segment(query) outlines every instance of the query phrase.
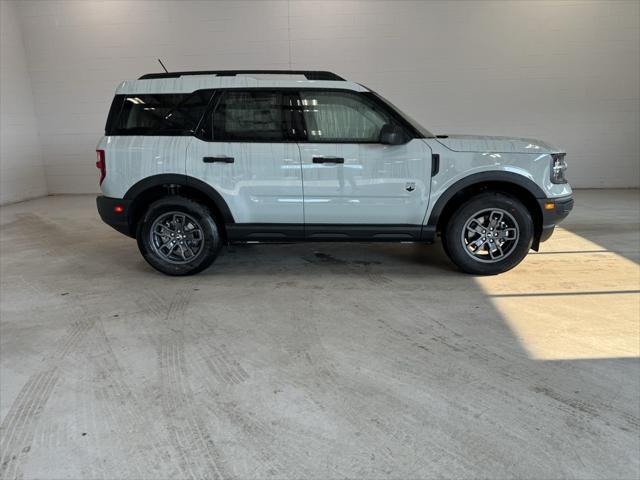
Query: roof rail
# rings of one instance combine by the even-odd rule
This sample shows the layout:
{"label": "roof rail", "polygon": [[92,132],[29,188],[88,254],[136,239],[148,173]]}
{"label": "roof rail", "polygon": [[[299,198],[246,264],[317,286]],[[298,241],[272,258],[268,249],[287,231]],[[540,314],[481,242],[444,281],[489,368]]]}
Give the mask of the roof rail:
{"label": "roof rail", "polygon": [[308,80],[321,80],[344,81],[346,80],[332,72],[324,71],[296,70],[217,70],[215,71],[189,71],[162,73],[151,73],[140,76],[139,80],[148,79],[176,78],[187,75],[204,75],[231,76],[253,74],[298,75],[303,75]]}

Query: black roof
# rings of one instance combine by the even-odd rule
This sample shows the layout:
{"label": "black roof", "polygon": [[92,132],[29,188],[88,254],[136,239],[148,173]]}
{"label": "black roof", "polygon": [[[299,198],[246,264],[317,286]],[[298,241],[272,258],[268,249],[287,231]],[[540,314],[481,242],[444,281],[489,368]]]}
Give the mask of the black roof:
{"label": "black roof", "polygon": [[212,71],[189,71],[162,73],[151,73],[141,76],[139,80],[149,79],[177,78],[186,75],[205,75],[228,76],[233,76],[245,74],[271,74],[294,75],[303,75],[308,80],[321,80],[344,81],[346,80],[332,72],[324,71],[296,70],[214,70]]}

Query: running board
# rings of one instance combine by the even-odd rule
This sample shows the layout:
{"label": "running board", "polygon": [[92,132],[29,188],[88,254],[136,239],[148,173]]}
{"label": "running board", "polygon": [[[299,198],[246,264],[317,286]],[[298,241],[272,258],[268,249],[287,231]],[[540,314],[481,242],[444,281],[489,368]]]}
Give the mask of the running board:
{"label": "running board", "polygon": [[270,242],[290,242],[306,241],[327,242],[331,241],[346,242],[354,241],[371,242],[417,242],[422,241],[422,225],[367,225],[313,224],[304,225],[294,224],[252,224],[248,223],[240,224],[226,224],[227,235],[230,242],[245,242],[249,241]]}

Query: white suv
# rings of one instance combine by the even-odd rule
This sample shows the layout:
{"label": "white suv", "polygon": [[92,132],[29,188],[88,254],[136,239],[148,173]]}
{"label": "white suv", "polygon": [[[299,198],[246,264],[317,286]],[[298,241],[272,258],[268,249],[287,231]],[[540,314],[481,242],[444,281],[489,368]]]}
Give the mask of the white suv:
{"label": "white suv", "polygon": [[572,191],[565,178],[565,153],[535,139],[449,135],[433,135],[374,91],[325,71],[199,71],[143,75],[139,80],[123,82],[118,88],[109,113],[105,133],[97,148],[102,194],[96,201],[101,218],[115,229],[136,239],[142,255],[155,269],[170,275],[194,274],[210,266],[224,243],[247,242],[341,241],[432,242],[440,234],[447,254],[461,270],[475,274],[495,274],[511,269],[551,234],[555,226],[573,207]]}

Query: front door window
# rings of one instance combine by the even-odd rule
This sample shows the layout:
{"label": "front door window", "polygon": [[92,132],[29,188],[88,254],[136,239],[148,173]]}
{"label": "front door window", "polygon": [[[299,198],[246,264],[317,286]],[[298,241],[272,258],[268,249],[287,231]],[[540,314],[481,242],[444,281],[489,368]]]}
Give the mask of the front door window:
{"label": "front door window", "polygon": [[326,91],[300,91],[302,110],[306,126],[308,141],[316,143],[378,143],[380,131],[385,124],[395,123],[387,113],[381,110],[367,98],[354,92]]}

